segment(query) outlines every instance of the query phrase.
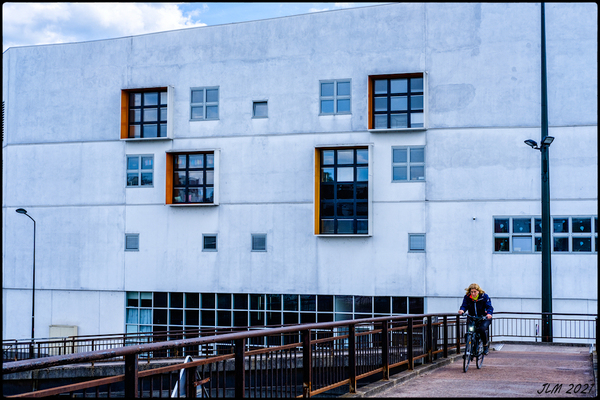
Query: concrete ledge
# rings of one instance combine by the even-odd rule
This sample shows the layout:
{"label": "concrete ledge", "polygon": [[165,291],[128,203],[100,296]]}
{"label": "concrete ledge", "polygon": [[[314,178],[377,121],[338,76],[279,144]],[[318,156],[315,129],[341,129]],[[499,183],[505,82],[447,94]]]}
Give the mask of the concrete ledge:
{"label": "concrete ledge", "polygon": [[423,374],[431,371],[454,362],[458,359],[462,361],[462,353],[460,354],[454,354],[450,355],[446,358],[439,359],[431,363],[418,366],[413,371],[405,371],[395,374],[387,381],[380,381],[372,383],[361,388],[357,389],[356,393],[349,393],[339,396],[342,398],[362,398],[377,397],[377,395],[397,385],[402,384]]}

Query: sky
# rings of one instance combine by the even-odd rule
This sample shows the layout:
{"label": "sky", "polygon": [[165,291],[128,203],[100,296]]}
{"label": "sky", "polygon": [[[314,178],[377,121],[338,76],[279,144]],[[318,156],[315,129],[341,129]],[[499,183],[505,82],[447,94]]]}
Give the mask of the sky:
{"label": "sky", "polygon": [[24,2],[6,2],[2,7],[3,52],[10,47],[77,42],[125,37],[156,32],[257,20],[355,7],[371,6],[384,3],[230,3],[225,2],[213,3],[135,3],[131,2],[109,3],[88,3],[46,2],[42,3]]}

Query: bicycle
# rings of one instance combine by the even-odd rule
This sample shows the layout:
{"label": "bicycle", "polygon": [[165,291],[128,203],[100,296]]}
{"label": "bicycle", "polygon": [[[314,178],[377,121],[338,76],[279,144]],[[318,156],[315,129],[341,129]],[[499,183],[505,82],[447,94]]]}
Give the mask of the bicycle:
{"label": "bicycle", "polygon": [[477,368],[480,369],[483,365],[484,353],[483,344],[479,332],[475,329],[480,323],[486,319],[486,317],[468,316],[468,321],[470,321],[467,325],[467,332],[465,336],[465,352],[463,356],[463,371],[466,373],[469,367],[470,362],[475,358]]}

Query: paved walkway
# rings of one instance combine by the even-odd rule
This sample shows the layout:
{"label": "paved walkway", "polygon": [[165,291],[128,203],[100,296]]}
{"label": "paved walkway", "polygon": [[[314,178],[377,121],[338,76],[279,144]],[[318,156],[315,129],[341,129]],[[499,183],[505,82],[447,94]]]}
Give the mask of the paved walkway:
{"label": "paved walkway", "polygon": [[478,370],[473,360],[466,374],[462,369],[462,355],[455,355],[435,365],[417,367],[413,373],[408,371],[392,376],[388,382],[379,382],[360,389],[353,395],[348,394],[342,397],[380,397],[384,398],[423,397],[443,398],[474,397],[536,397],[540,398],[551,397],[596,397],[596,377],[592,360],[589,347],[541,344],[500,344],[492,345],[490,354],[485,357],[483,368]]}

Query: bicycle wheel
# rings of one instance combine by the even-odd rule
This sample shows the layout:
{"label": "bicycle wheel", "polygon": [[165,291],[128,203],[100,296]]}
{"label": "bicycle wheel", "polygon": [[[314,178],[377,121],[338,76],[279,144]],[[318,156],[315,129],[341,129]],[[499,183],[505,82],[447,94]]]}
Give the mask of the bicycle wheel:
{"label": "bicycle wheel", "polygon": [[465,351],[463,357],[463,370],[466,374],[471,360],[473,347],[472,349],[473,342],[472,344],[472,336],[470,333],[466,335],[465,340]]}
{"label": "bicycle wheel", "polygon": [[483,349],[483,345],[482,341],[479,337],[477,340],[477,348],[475,353],[476,361],[476,365],[479,370],[483,365],[484,354]]}

